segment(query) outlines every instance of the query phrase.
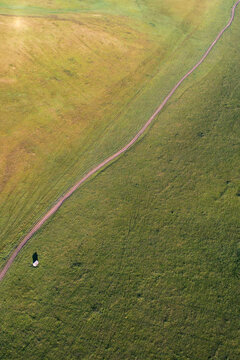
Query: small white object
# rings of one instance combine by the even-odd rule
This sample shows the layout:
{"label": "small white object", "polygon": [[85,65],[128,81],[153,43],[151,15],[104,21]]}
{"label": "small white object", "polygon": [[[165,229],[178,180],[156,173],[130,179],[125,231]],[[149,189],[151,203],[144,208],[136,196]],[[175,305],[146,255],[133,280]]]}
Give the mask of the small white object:
{"label": "small white object", "polygon": [[37,267],[39,263],[37,259],[33,264],[33,267]]}

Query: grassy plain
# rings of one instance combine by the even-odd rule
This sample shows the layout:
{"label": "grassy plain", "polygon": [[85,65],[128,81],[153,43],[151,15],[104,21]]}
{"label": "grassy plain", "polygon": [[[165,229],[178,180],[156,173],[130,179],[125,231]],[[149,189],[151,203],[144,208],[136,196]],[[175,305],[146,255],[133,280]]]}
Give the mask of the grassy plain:
{"label": "grassy plain", "polygon": [[[3,40],[0,45],[1,55],[1,94],[0,190],[0,226],[1,230],[0,255],[1,266],[18,241],[57,198],[85,172],[128,141],[151,114],[162,99],[176,81],[198,58],[211,39],[204,21],[209,26],[213,25],[207,11],[203,12],[201,26],[198,18],[193,17],[193,23],[184,22],[185,16],[189,19],[194,7],[193,3],[170,11],[171,15],[166,16],[165,2],[162,0],[162,11],[158,8],[159,18],[155,25],[156,9],[150,7],[136,13],[135,19],[127,15],[72,14],[62,18],[2,17],[1,26]],[[219,5],[218,21],[215,25],[217,31],[220,25],[223,11]],[[194,30],[198,35],[197,39],[188,38]],[[142,14],[143,19],[136,20],[138,13]],[[153,2],[156,8],[159,2]],[[224,12],[229,8],[225,4]]]}
{"label": "grassy plain", "polygon": [[[23,250],[1,284],[0,319],[1,323],[0,358],[39,359],[236,359],[240,358],[239,295],[240,260],[239,255],[239,99],[240,93],[238,63],[240,48],[238,41],[240,20],[239,10],[234,25],[198,72],[188,80],[165,109],[148,133],[134,148],[77,192]],[[116,1],[106,2],[99,17],[89,13],[64,15],[65,20],[21,17],[2,17],[1,25],[7,38],[1,44],[1,69],[7,64],[2,76],[1,163],[1,264],[31,225],[63,191],[92,166],[124,144],[149,116],[179,77],[196,61],[227,19],[233,1],[202,2],[200,15],[194,17],[196,2],[173,1],[169,2],[140,1],[142,8],[135,11],[136,2],[121,2],[122,11]],[[34,271],[30,266],[31,254],[36,250],[40,253],[40,267]],[[47,12],[46,1],[37,3]],[[58,2],[58,8],[64,9],[64,2]],[[28,5],[37,6],[32,0]]]}

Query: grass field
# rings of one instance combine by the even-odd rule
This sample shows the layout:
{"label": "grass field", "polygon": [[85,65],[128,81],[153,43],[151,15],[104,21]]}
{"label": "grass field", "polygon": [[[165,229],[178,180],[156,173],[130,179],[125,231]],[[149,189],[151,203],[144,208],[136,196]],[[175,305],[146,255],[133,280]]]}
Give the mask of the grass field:
{"label": "grass field", "polygon": [[[150,115],[176,81],[192,64],[200,55],[212,38],[204,28],[200,31],[199,19],[186,27],[179,9],[178,20],[174,24],[173,17],[163,16],[157,31],[149,23],[153,10],[143,12],[149,15],[148,23],[123,16],[110,17],[106,15],[98,17],[86,14],[69,16],[70,20],[17,17],[3,17],[0,25],[3,31],[1,47],[1,66],[2,72],[0,84],[2,89],[1,104],[1,147],[0,172],[1,200],[0,211],[1,245],[0,266],[4,262],[21,237],[58,197],[86,171],[124,144],[131,138]],[[195,27],[198,38],[188,42],[189,35]],[[205,13],[206,22],[210,27],[211,21]],[[192,11],[193,3],[188,10]],[[227,13],[227,5],[223,10]],[[216,31],[220,28],[216,24]]]}
{"label": "grass field", "polygon": [[[240,257],[239,228],[239,98],[240,94],[238,62],[240,50],[239,33],[240,18],[238,9],[235,22],[206,62],[183,86],[167,106],[147,134],[133,149],[80,189],[30,242],[19,255],[0,287],[0,359],[178,359],[240,359],[239,294]],[[55,1],[48,5],[46,1],[30,2],[18,8],[19,2],[0,3],[0,12],[18,15],[13,17],[1,16],[1,63],[0,187],[1,266],[14,247],[46,209],[83,174],[101,160],[125,144],[146,120],[174,84],[195,62],[227,21],[233,1],[202,1],[150,1],[136,1],[74,2]],[[31,266],[31,255],[37,249],[41,266],[34,271]]]}

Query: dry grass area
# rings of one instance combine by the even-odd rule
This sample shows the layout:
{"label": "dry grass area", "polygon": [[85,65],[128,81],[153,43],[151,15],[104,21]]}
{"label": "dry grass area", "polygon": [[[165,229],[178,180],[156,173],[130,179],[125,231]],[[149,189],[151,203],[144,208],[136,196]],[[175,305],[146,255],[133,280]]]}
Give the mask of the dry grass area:
{"label": "dry grass area", "polygon": [[[7,186],[6,191],[10,191],[20,178],[22,172],[41,160],[41,153],[53,152],[79,136],[91,121],[91,116],[99,116],[99,109],[107,99],[109,92],[113,91],[116,84],[135,70],[144,59],[153,45],[141,34],[119,22],[112,24],[110,19],[107,29],[102,20],[84,16],[83,19],[65,21],[48,19],[8,17],[2,17],[0,28],[2,39],[0,46],[0,60],[1,114],[0,124],[1,138],[1,155],[0,187]],[[91,107],[91,112],[86,111]]]}

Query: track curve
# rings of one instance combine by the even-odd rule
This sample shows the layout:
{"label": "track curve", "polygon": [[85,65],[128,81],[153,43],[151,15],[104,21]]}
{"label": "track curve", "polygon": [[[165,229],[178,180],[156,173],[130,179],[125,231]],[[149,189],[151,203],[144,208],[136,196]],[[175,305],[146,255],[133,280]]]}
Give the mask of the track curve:
{"label": "track curve", "polygon": [[239,0],[233,5],[231,12],[231,16],[227,24],[220,32],[207,50],[197,64],[193,66],[191,70],[189,70],[173,88],[160,105],[154,113],[140,130],[130,142],[120,150],[109,157],[102,162],[85,175],[82,179],[69,189],[67,193],[61,197],[58,201],[43,217],[32,229],[24,238],[13,252],[3,268],[0,273],[0,281],[3,279],[14,260],[23,247],[31,238],[43,225],[61,206],[86,180],[96,173],[106,165],[118,157],[129,149],[139,138],[146,130],[161,111],[169,100],[180,86],[186,78],[187,78],[202,64],[209,54],[213,48],[222,36],[225,31],[230,27],[234,19],[235,15],[236,8],[240,2]]}

